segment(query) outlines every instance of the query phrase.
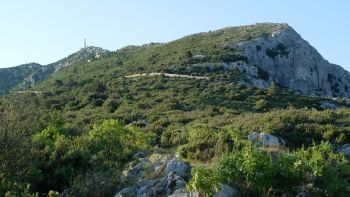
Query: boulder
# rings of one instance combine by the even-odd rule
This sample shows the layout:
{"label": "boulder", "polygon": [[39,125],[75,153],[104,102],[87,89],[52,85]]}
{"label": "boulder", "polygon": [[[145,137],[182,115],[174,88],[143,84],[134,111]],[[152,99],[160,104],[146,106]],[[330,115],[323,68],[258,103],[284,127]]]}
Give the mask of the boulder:
{"label": "boulder", "polygon": [[180,189],[175,191],[174,192],[174,193],[168,197],[199,197],[199,193],[197,192],[188,192],[184,189]]}
{"label": "boulder", "polygon": [[323,102],[322,104],[321,102],[320,108],[323,109],[328,109],[335,110],[339,108],[338,106],[332,103],[327,102]]}
{"label": "boulder", "polygon": [[167,178],[167,182],[166,191],[168,196],[174,193],[174,191],[184,189],[186,188],[186,183],[184,179],[180,176],[179,176],[174,172],[170,172]]}
{"label": "boulder", "polygon": [[264,147],[274,147],[283,146],[285,145],[285,141],[282,139],[278,137],[274,136],[270,134],[262,133],[252,132],[254,133],[249,134],[248,137],[249,140],[261,143]]}
{"label": "boulder", "polygon": [[116,197],[136,197],[137,195],[137,189],[134,187],[128,187],[130,188],[125,188],[123,189],[114,196]]}
{"label": "boulder", "polygon": [[123,172],[123,176],[121,177],[121,181],[138,181],[143,179],[144,177],[146,168],[150,165],[151,165],[151,162],[146,158],[140,158],[137,164],[129,164],[130,166],[128,170],[124,171]]}
{"label": "boulder", "polygon": [[190,170],[191,170],[189,165],[182,161],[177,157],[174,158],[168,162],[165,168],[164,173],[164,177],[168,177],[168,176],[171,172],[175,172],[176,174],[177,175],[185,179],[185,180],[189,178],[190,178]]}
{"label": "boulder", "polygon": [[166,192],[167,180],[166,178],[161,178],[163,179],[150,180],[146,180],[141,182],[140,184],[140,188],[137,193],[137,196],[140,197],[160,196],[166,196]]}
{"label": "boulder", "polygon": [[350,144],[344,144],[339,150],[338,148],[338,152],[343,153],[347,159],[350,159]]}
{"label": "boulder", "polygon": [[239,191],[234,188],[230,186],[225,184],[221,184],[220,186],[220,190],[212,195],[214,196],[212,197],[232,197],[239,196]]}

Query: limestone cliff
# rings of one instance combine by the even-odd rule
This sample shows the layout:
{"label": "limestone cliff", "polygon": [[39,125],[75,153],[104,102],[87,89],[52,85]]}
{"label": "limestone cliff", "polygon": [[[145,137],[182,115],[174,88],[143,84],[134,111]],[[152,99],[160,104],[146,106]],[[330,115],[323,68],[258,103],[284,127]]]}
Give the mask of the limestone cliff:
{"label": "limestone cliff", "polygon": [[254,76],[250,83],[260,87],[266,87],[273,81],[281,85],[289,88],[293,90],[297,90],[309,95],[340,97],[350,97],[350,73],[338,65],[332,64],[327,61],[306,41],[292,28],[284,24],[285,27],[271,33],[244,42],[236,43],[233,46],[241,49],[244,55],[248,59],[246,67],[255,68],[257,76]]}

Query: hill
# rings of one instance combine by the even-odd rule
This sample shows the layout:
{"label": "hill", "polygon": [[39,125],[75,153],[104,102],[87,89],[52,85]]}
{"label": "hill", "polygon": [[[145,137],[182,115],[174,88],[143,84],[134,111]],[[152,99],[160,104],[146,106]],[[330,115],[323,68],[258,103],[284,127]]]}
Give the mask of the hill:
{"label": "hill", "polygon": [[[153,43],[140,46],[128,46],[107,55],[87,61],[85,57],[76,61],[63,60],[51,67],[60,69],[42,75],[43,69],[51,66],[40,67],[39,75],[31,75],[35,82],[29,86],[24,85],[25,91],[14,90],[0,99],[0,149],[6,150],[0,157],[0,175],[3,181],[0,187],[0,194],[10,191],[26,194],[36,192],[44,194],[52,190],[58,191],[63,196],[111,196],[123,191],[132,196],[163,196],[190,195],[184,190],[185,184],[191,190],[210,195],[217,189],[222,191],[227,188],[244,196],[267,196],[296,195],[304,192],[308,195],[348,194],[350,172],[348,162],[342,153],[350,139],[350,122],[346,87],[349,80],[347,71],[326,61],[288,25],[266,23],[239,27],[235,27],[191,35],[168,43]],[[254,133],[276,139],[275,146],[269,146],[249,139]],[[322,96],[345,97],[335,99]]]}
{"label": "hill", "polygon": [[36,83],[45,79],[54,74],[63,68],[77,63],[82,63],[92,61],[99,58],[105,56],[107,56],[111,53],[108,51],[100,48],[94,47],[88,47],[77,52],[54,63],[47,65],[43,66],[39,64],[35,63],[26,64],[14,67],[8,68],[4,68],[0,69],[0,96],[14,89],[19,89],[24,90],[32,86]]}

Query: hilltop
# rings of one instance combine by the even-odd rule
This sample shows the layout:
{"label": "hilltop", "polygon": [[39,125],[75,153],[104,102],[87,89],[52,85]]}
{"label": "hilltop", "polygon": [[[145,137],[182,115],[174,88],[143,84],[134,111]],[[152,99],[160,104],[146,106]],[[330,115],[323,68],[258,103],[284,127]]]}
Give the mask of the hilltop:
{"label": "hilltop", "polygon": [[109,56],[110,52],[101,48],[89,46],[91,47],[83,48],[77,52],[70,55],[54,63],[47,65],[42,65],[35,63],[26,64],[14,67],[8,68],[0,68],[0,96],[14,89],[19,89],[24,90],[43,80],[56,73],[63,68],[69,66],[73,64],[89,62],[102,57]]}

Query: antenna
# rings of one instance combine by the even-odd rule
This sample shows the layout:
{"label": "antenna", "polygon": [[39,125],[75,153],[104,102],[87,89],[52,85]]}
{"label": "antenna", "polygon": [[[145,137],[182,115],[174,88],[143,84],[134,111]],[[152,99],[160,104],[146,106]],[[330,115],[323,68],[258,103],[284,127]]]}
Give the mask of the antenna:
{"label": "antenna", "polygon": [[84,48],[85,50],[87,46],[86,43],[87,39],[84,39]]}

